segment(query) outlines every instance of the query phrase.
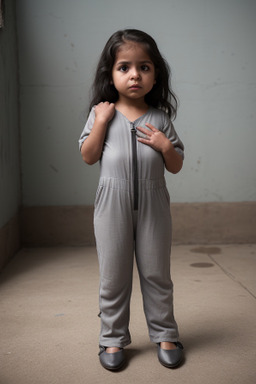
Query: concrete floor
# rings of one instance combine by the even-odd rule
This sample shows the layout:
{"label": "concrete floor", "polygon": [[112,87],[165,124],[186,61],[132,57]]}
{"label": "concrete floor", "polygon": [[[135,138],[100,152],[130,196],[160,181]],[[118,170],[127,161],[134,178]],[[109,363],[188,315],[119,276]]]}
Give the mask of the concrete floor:
{"label": "concrete floor", "polygon": [[108,372],[101,367],[98,360],[98,333],[99,329],[98,306],[98,268],[95,248],[54,248],[22,249],[2,272],[0,278],[0,384],[62,384],[133,383],[230,384],[254,384],[256,380],[256,245],[224,245],[215,247],[189,246],[174,246],[172,256],[172,273],[175,289],[175,314],[180,329],[181,339],[186,349],[186,362],[177,370],[170,370],[160,365],[157,359],[156,346],[149,341],[143,312],[137,272],[134,273],[134,286],[131,307],[131,331],[133,343],[126,348],[128,363],[125,369],[117,373]]}

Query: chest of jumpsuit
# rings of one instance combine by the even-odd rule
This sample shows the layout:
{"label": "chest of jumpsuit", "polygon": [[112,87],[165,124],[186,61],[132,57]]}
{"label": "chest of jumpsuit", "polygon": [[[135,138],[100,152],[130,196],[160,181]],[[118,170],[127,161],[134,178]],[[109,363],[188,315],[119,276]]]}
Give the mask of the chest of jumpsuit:
{"label": "chest of jumpsuit", "polygon": [[[172,291],[172,284],[170,278],[171,227],[170,202],[164,176],[165,167],[161,153],[144,144],[137,141],[137,135],[143,135],[135,128],[139,126],[146,128],[145,124],[150,123],[165,134],[173,144],[175,149],[183,156],[183,145],[167,115],[162,111],[150,107],[147,112],[132,123],[121,113],[117,110],[107,130],[100,165],[100,178],[95,200],[94,219],[94,227],[100,270],[100,306],[102,322],[101,345],[108,345],[113,342],[117,342],[114,329],[125,328],[124,332],[119,332],[119,347],[129,344],[130,337],[128,332],[129,300],[131,292],[133,261],[135,254],[141,285],[144,303],[144,308],[152,341],[159,333],[155,328],[159,327],[160,332],[165,328],[165,323],[174,324],[172,338],[177,338],[177,329],[172,314],[172,310],[166,308]],[[95,117],[93,109],[80,138],[80,146],[90,133]],[[166,313],[163,320],[153,326],[155,315],[150,314],[157,301],[160,313]]]}

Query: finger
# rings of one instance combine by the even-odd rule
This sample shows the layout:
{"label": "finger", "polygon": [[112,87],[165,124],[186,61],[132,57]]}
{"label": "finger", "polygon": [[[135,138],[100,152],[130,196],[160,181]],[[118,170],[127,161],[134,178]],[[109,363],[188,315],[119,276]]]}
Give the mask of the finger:
{"label": "finger", "polygon": [[141,127],[137,127],[138,130],[144,134],[150,137],[152,135],[152,131],[146,128]]}
{"label": "finger", "polygon": [[142,143],[148,145],[150,145],[150,143],[149,139],[139,138],[137,140]]}
{"label": "finger", "polygon": [[148,123],[144,124],[152,131],[154,132],[158,132],[158,129],[153,126],[152,124]]}
{"label": "finger", "polygon": [[146,134],[150,132],[148,129],[138,126],[137,129],[141,132]]}

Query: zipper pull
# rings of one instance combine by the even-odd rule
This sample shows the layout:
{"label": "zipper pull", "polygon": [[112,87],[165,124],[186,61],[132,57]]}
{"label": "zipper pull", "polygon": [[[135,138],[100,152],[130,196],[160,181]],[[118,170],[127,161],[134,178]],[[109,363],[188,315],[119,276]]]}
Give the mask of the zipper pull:
{"label": "zipper pull", "polygon": [[133,123],[131,123],[132,127],[131,130],[133,133],[136,132],[135,124]]}

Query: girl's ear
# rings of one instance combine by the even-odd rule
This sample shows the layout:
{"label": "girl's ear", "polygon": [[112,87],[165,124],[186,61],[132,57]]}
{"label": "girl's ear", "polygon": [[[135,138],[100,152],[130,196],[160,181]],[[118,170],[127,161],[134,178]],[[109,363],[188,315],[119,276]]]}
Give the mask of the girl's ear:
{"label": "girl's ear", "polygon": [[113,85],[113,80],[110,80],[110,84]]}

